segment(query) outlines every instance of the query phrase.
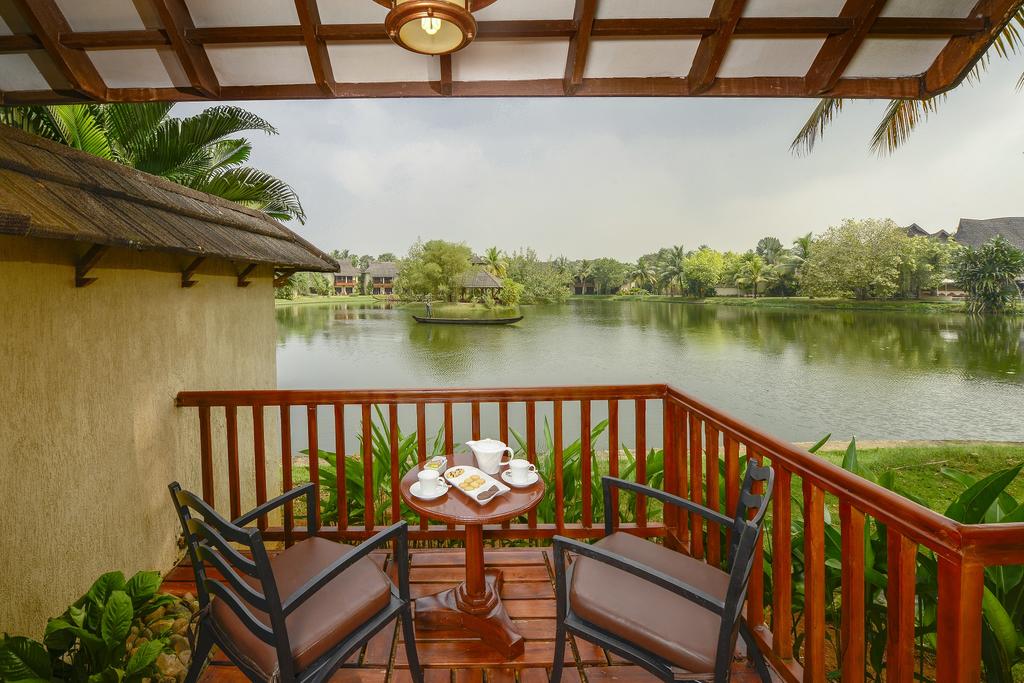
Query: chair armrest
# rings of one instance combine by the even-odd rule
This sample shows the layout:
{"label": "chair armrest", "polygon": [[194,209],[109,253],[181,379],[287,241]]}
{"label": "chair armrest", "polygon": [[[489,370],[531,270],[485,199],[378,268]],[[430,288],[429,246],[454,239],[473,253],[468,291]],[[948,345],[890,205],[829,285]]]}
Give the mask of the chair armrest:
{"label": "chair armrest", "polygon": [[[281,605],[285,617],[335,578],[358,561],[366,557],[381,544],[393,539],[397,541],[395,552],[396,557],[403,558],[407,553],[407,522],[401,521],[383,530],[360,544],[354,549],[325,568],[285,599]],[[407,560],[398,559],[399,571],[401,580],[405,585],[405,594],[402,598],[407,598]]]}
{"label": "chair armrest", "polygon": [[605,476],[602,480],[602,484],[606,491],[612,487],[629,490],[642,495],[659,500],[664,503],[683,508],[704,518],[709,521],[725,525],[732,525],[734,520],[718,512],[697,504],[684,498],[651,487],[617,478]]}
{"label": "chair armrest", "polygon": [[[651,567],[598,547],[560,536],[553,537],[556,564],[564,567],[564,553],[568,551],[604,563],[638,577],[684,598],[716,614],[723,614],[725,607],[723,602],[693,586]],[[555,573],[565,576],[564,570]]]}
{"label": "chair armrest", "polygon": [[307,501],[311,501],[315,493],[315,486],[310,482],[293,488],[285,493],[266,502],[232,521],[232,524],[241,527],[246,525],[275,509],[303,495],[307,495]]}

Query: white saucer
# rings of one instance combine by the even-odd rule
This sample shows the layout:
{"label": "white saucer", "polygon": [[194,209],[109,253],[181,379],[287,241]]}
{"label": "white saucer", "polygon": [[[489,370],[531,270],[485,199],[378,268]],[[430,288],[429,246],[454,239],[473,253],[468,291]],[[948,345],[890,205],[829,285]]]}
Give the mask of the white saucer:
{"label": "white saucer", "polygon": [[520,488],[528,487],[536,483],[540,478],[538,473],[534,471],[530,472],[525,483],[517,483],[509,476],[511,471],[507,469],[501,472],[501,479],[507,484],[513,487]]}
{"label": "white saucer", "polygon": [[442,490],[438,493],[428,496],[420,495],[420,481],[415,481],[410,488],[410,493],[415,497],[422,500],[427,501],[435,500],[445,495],[448,491],[449,486],[445,483],[443,485]]}

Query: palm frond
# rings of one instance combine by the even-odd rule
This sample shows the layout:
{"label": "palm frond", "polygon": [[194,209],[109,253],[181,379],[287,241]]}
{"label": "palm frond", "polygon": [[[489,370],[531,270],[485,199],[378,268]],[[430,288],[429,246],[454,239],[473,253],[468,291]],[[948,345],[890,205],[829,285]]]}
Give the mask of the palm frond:
{"label": "palm frond", "polygon": [[144,149],[146,142],[163,121],[167,118],[174,103],[152,102],[139,104],[114,104],[104,105],[101,110],[104,126],[107,130],[112,146],[116,148],[121,158],[130,165],[134,165],[134,161],[140,150]]}
{"label": "palm frond", "polygon": [[823,135],[826,128],[843,107],[843,100],[839,98],[821,98],[806,122],[792,142],[790,148],[791,152],[798,156],[806,155],[813,151],[814,146]]}
{"label": "palm frond", "polygon": [[872,136],[871,149],[874,153],[882,156],[893,153],[900,146],[905,143],[916,126],[938,110],[939,102],[946,100],[944,94],[937,97],[921,100],[891,100],[881,121]]}
{"label": "palm frond", "polygon": [[209,163],[211,171],[215,172],[220,170],[242,165],[248,161],[252,150],[252,144],[245,138],[222,140],[210,146],[210,155]]}
{"label": "palm frond", "polygon": [[104,129],[98,117],[97,105],[75,104],[50,107],[53,122],[63,138],[65,143],[69,146],[106,159],[112,159],[113,155]]}
{"label": "palm frond", "polygon": [[56,125],[53,116],[52,107],[37,105],[33,106],[0,107],[0,124],[11,126],[61,144],[67,144],[60,130]]}
{"label": "palm frond", "polygon": [[297,219],[301,222],[305,222],[305,214],[297,195],[292,187],[285,182],[261,170],[250,167],[239,167],[208,177],[192,186],[196,189],[227,199],[283,220]]}

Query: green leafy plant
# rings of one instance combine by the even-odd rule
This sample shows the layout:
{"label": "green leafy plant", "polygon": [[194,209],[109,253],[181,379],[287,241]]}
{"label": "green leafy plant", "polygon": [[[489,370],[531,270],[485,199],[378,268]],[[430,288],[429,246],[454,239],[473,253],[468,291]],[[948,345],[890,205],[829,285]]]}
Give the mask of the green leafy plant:
{"label": "green leafy plant", "polygon": [[0,681],[67,681],[75,683],[132,683],[155,676],[157,658],[170,647],[170,626],[131,650],[127,642],[134,623],[177,601],[174,596],[158,593],[162,580],[158,572],[139,572],[127,581],[120,571],[102,574],[93,584],[90,589],[61,615],[48,621],[42,643],[26,637],[4,635],[0,642]]}

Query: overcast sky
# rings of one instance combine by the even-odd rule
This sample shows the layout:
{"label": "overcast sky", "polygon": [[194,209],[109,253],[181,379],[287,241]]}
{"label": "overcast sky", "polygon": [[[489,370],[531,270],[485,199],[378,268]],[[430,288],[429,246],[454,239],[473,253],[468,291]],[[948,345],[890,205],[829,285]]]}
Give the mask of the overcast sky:
{"label": "overcast sky", "polygon": [[[800,233],[819,232],[847,217],[891,217],[901,224],[916,222],[930,230],[954,227],[960,217],[981,218],[1024,214],[1024,93],[1015,89],[1024,59],[995,62],[980,85],[963,84],[900,152],[884,159],[871,155],[867,144],[885,106],[882,102],[850,103],[810,157],[793,157],[788,146],[815,103],[808,100],[650,99],[509,99],[357,100],[242,103],[278,127],[279,137],[256,137],[252,163],[288,181],[297,189],[309,219],[295,229],[323,249],[347,248],[358,253],[405,252],[418,237],[464,241],[479,252],[492,244],[506,250],[532,245],[543,258],[563,254],[575,259],[613,256],[626,261],[670,243],[745,251],[764,235],[776,235],[787,243]],[[194,112],[196,105],[180,105],[178,114]]]}

